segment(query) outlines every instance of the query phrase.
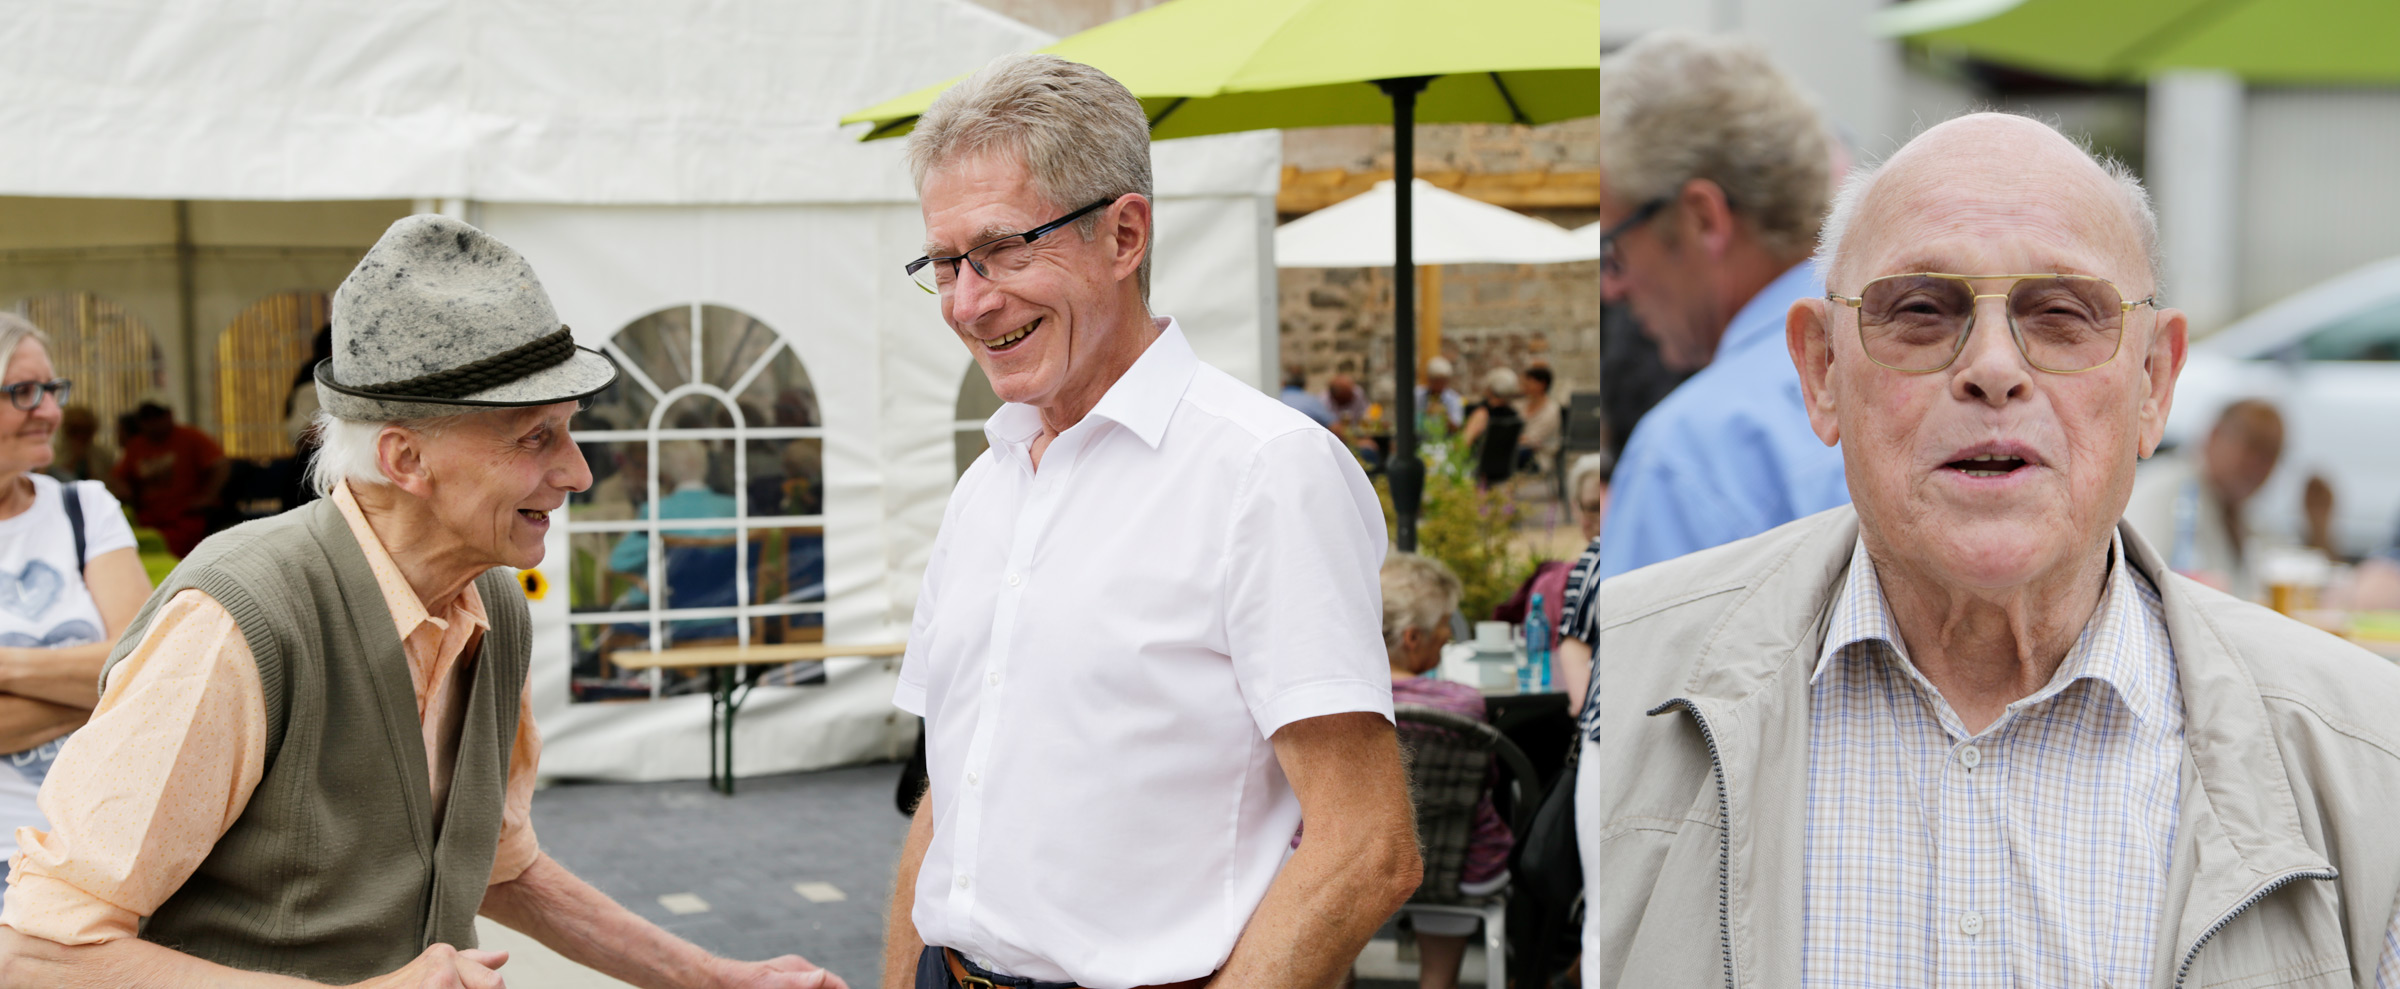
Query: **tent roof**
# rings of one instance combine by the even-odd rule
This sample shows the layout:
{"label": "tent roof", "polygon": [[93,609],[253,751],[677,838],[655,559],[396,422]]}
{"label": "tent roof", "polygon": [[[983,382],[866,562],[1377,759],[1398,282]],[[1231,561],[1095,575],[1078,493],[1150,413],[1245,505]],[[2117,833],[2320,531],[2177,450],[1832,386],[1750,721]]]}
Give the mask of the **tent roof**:
{"label": "tent roof", "polygon": [[[0,92],[1,195],[246,200],[465,198],[504,203],[707,204],[914,201],[896,142],[860,143],[835,122],[845,109],[957,75],[994,56],[1047,44],[1051,37],[963,0],[518,0],[279,0],[123,0],[102,5],[0,0]],[[1160,192],[1264,192],[1258,160],[1271,135],[1254,135],[1160,159]]]}

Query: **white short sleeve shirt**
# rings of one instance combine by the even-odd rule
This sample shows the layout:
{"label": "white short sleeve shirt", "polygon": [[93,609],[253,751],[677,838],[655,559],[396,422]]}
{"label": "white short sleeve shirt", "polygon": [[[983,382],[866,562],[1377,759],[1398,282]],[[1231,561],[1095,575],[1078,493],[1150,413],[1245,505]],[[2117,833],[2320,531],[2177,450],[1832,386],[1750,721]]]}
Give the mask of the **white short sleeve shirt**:
{"label": "white short sleeve shirt", "polygon": [[[86,527],[84,559],[75,560],[72,531],[65,509],[61,482],[43,473],[30,473],[36,497],[29,509],[0,522],[0,648],[56,648],[105,641],[107,626],[83,580],[83,566],[103,555],[137,545],[118,501],[98,481],[73,481]],[[20,826],[49,827],[35,803],[36,794],[67,737],[63,736],[33,749],[0,755],[0,855],[15,851],[14,832]]]}
{"label": "white short sleeve shirt", "polygon": [[1036,472],[1028,452],[1041,427],[1035,408],[1005,405],[985,426],[992,446],[959,480],[926,570],[895,703],[926,718],[934,834],[918,874],[913,919],[922,938],[1010,975],[1109,989],[1183,981],[1218,969],[1287,856],[1301,813],[1268,739],[1286,723],[1341,712],[1392,713],[1377,574],[1387,542],[1379,501],[1356,462],[1331,433],[1275,399],[1199,361],[1174,321],[1161,319],[1162,333],[1085,419],[1052,440]]}

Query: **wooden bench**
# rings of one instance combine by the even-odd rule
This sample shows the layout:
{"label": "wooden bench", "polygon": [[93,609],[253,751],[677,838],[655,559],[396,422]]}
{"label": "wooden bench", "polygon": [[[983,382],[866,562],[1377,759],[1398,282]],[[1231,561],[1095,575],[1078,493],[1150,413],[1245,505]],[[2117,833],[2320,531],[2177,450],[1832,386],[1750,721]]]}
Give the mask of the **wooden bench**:
{"label": "wooden bench", "polygon": [[734,793],[733,744],[735,717],[757,681],[735,675],[738,667],[749,666],[769,667],[799,661],[847,657],[889,657],[903,654],[906,643],[894,642],[843,645],[815,642],[718,646],[699,646],[661,651],[619,651],[611,659],[621,669],[645,669],[706,670],[709,674],[711,706],[710,747],[710,786],[728,797]]}

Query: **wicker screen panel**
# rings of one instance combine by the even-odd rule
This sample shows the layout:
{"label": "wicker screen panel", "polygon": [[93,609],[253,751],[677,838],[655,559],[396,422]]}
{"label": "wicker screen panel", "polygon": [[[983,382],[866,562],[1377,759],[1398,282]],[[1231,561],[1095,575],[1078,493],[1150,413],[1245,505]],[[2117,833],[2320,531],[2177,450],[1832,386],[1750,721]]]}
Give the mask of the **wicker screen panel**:
{"label": "wicker screen panel", "polygon": [[29,297],[18,302],[17,311],[41,328],[50,339],[50,357],[58,375],[75,382],[72,404],[91,409],[98,419],[102,441],[113,447],[117,420],[148,398],[165,403],[166,380],[163,353],[151,330],[138,318],[117,303],[91,293],[57,293]]}
{"label": "wicker screen panel", "polygon": [[295,374],[310,361],[313,334],[330,320],[330,295],[316,292],[294,292],[268,296],[245,308],[220,335],[217,345],[219,436],[228,457],[269,461],[294,454],[294,446],[284,426]]}

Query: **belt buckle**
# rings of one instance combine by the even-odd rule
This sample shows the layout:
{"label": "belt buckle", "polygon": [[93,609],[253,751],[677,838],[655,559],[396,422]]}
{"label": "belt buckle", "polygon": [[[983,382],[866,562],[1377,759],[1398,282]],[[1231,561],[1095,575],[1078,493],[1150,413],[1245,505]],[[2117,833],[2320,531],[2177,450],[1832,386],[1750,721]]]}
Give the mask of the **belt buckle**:
{"label": "belt buckle", "polygon": [[991,980],[973,974],[966,965],[963,954],[949,948],[943,948],[954,979],[962,985],[979,989],[1005,989]]}
{"label": "belt buckle", "polygon": [[980,987],[980,989],[1001,989],[990,980],[968,973],[955,973],[959,982],[963,985],[968,986]]}

